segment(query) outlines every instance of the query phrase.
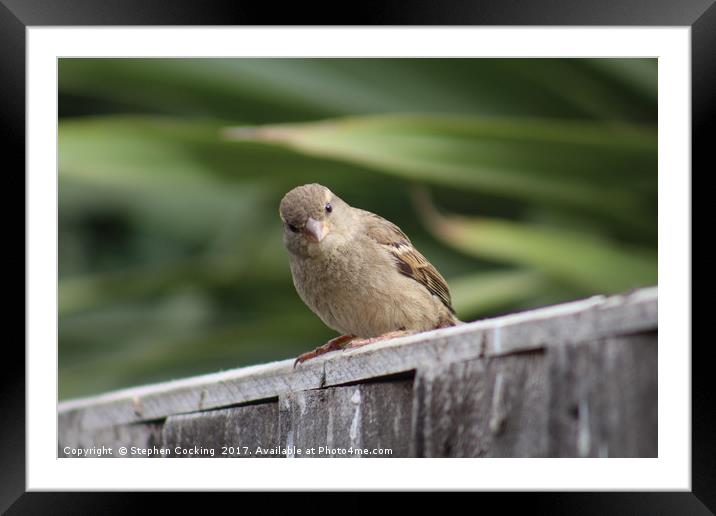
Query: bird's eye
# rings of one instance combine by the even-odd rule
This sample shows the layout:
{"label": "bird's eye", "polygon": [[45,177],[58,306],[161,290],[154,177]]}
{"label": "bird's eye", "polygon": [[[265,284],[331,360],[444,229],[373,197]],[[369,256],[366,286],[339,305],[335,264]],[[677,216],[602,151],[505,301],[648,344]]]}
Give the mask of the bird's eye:
{"label": "bird's eye", "polygon": [[333,208],[332,207],[331,203],[327,203],[325,206],[325,210],[327,213],[331,213]]}
{"label": "bird's eye", "polygon": [[296,233],[298,232],[298,228],[295,226],[291,224],[287,223],[287,227],[293,232]]}

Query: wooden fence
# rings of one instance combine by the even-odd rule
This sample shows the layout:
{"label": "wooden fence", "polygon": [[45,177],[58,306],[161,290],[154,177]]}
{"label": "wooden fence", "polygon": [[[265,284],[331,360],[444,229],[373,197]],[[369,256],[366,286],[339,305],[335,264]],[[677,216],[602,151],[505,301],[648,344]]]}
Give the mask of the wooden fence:
{"label": "wooden fence", "polygon": [[292,359],[136,388],[58,404],[58,456],[165,457],[303,457],[324,456],[357,457],[657,457],[657,291],[656,287],[610,297],[599,297],[471,323],[384,342],[348,351],[330,353],[294,368]]}

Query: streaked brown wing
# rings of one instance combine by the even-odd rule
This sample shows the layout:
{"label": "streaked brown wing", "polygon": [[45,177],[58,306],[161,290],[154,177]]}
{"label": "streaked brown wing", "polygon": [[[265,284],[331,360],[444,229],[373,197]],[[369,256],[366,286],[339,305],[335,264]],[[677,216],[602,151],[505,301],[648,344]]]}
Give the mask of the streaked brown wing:
{"label": "streaked brown wing", "polygon": [[429,292],[437,296],[448,309],[454,314],[455,312],[451,304],[451,297],[447,283],[434,266],[419,252],[415,249],[406,235],[394,224],[379,216],[367,211],[361,210],[366,217],[366,232],[369,237],[385,247],[388,252],[394,257],[398,271],[402,274],[415,280],[427,288]]}

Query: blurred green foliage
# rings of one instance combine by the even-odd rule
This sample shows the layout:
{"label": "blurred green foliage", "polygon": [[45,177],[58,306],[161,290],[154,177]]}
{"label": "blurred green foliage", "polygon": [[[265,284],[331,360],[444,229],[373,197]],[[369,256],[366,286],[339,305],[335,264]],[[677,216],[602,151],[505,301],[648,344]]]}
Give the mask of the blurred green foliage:
{"label": "blurred green foliage", "polygon": [[397,223],[449,280],[459,317],[468,320],[600,293],[616,292],[657,282],[657,62],[651,59],[61,59],[59,67],[59,369],[61,398],[291,357],[335,336],[302,303],[294,291],[282,243],[278,204],[285,191],[310,181],[325,184],[352,205],[371,210]]}

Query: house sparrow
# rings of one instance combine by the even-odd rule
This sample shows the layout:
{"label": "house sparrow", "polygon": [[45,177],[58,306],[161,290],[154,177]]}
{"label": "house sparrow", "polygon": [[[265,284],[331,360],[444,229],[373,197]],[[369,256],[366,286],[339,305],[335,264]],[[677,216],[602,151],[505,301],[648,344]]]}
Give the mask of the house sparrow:
{"label": "house sparrow", "polygon": [[295,188],[286,194],[280,204],[280,214],[284,227],[283,241],[289,255],[289,262],[295,288],[303,301],[326,325],[342,334],[312,351],[300,355],[294,365],[333,350],[358,347],[384,339],[458,324],[447,283],[437,270],[415,249],[409,239],[396,225],[373,213],[350,206],[327,188],[319,184],[309,184]]}

